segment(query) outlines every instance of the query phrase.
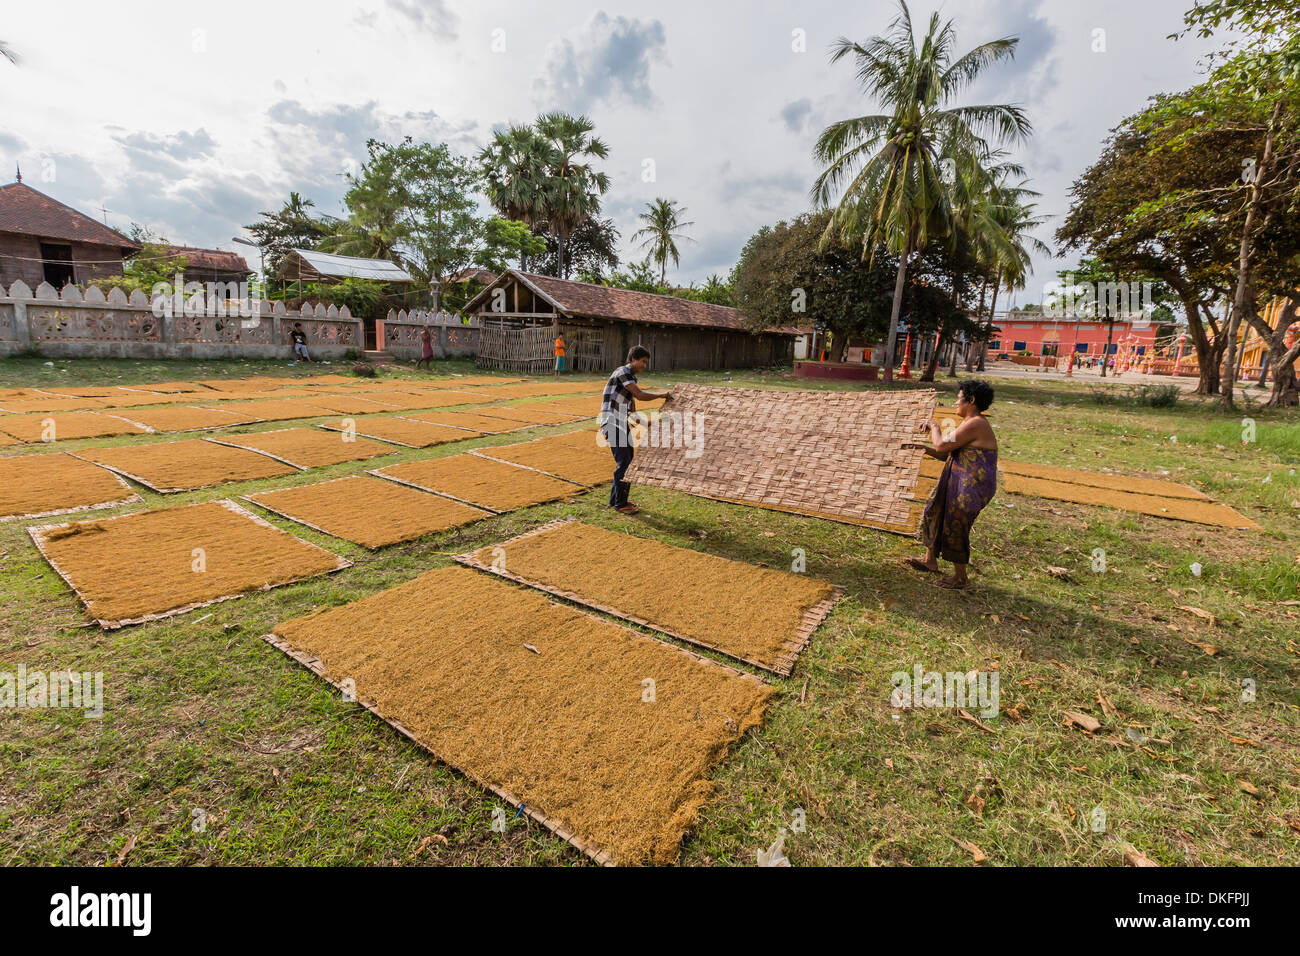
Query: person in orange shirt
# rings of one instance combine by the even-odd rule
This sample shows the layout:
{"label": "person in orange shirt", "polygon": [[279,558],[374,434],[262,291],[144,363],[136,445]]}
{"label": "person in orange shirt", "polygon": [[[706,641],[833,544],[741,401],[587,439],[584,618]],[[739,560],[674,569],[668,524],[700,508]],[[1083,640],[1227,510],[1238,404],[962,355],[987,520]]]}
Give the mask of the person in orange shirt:
{"label": "person in orange shirt", "polygon": [[565,339],[562,332],[559,332],[554,343],[555,367],[555,374],[557,378],[561,371],[565,371],[566,347]]}

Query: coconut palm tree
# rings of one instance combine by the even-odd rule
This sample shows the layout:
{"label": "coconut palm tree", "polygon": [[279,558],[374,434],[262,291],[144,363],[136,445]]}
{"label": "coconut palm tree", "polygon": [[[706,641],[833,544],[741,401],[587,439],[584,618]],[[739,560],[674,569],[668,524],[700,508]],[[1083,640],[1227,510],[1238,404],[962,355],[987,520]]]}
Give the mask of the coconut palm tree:
{"label": "coconut palm tree", "polygon": [[[545,188],[548,171],[553,165],[553,149],[532,126],[511,125],[508,129],[495,132],[492,141],[480,151],[478,158],[485,193],[489,201],[503,218],[524,222],[531,229],[545,220]],[[521,252],[521,268],[527,271],[527,255]]]}
{"label": "coconut palm tree", "polygon": [[956,35],[951,21],[943,22],[933,13],[925,36],[917,39],[907,4],[900,0],[900,12],[886,36],[877,36],[863,45],[841,37],[835,45],[831,63],[851,56],[856,63],[856,76],[864,91],[881,104],[886,112],[842,120],[824,129],[816,144],[813,156],[826,166],[810,191],[815,204],[828,208],[838,193],[839,197],[822,242],[828,245],[837,235],[847,243],[860,242],[864,260],[882,246],[899,257],[886,355],[885,379],[890,381],[907,266],[912,254],[953,230],[952,190],[988,150],[986,136],[1001,144],[1025,138],[1032,128],[1020,109],[1012,105],[948,106],[951,100],[990,66],[1013,57],[1019,39],[1010,36],[982,44],[960,56],[954,56]]}
{"label": "coconut palm tree", "polygon": [[570,274],[567,247],[569,239],[577,228],[600,211],[600,197],[608,190],[610,183],[608,174],[594,170],[592,160],[608,158],[608,146],[600,139],[592,135],[595,126],[588,117],[552,111],[539,117],[535,125],[537,135],[549,145],[548,166],[542,189],[542,201],[547,228],[556,241],[558,270],[564,279]]}
{"label": "coconut palm tree", "polygon": [[[1039,195],[1022,186],[1001,188],[1003,200],[995,213],[1001,220],[1000,226],[1003,239],[993,257],[993,276],[992,299],[984,327],[981,343],[985,342],[993,324],[999,289],[1005,285],[1009,292],[1024,288],[1031,271],[1031,256],[1035,253],[1046,256],[1053,255],[1051,248],[1030,233],[1047,223],[1047,218],[1035,214],[1036,204],[1023,201],[1026,197]],[[979,355],[979,369],[983,371],[985,350],[981,348]]]}
{"label": "coconut palm tree", "polygon": [[664,198],[656,198],[654,202],[645,204],[648,210],[637,217],[646,225],[631,236],[633,240],[640,240],[639,248],[648,250],[652,259],[661,266],[660,286],[666,284],[666,265],[670,257],[675,267],[679,265],[679,251],[676,244],[677,240],[687,240],[691,239],[681,230],[694,225],[694,221],[683,221],[680,217],[688,211],[672,200]]}

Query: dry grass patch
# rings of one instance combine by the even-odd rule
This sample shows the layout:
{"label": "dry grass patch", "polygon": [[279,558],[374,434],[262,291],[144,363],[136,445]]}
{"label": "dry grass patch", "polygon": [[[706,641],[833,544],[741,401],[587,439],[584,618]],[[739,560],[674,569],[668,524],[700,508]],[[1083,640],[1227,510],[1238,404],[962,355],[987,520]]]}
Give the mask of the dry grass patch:
{"label": "dry grass patch", "polygon": [[403,485],[371,477],[353,476],[325,482],[244,496],[250,501],[293,521],[370,549],[413,540],[425,535],[464,525],[489,516],[489,512]]}
{"label": "dry grass patch", "polygon": [[44,442],[115,436],[127,434],[145,434],[147,429],[118,417],[91,412],[73,412],[67,413],[6,418],[0,418],[0,430],[22,442]]}
{"label": "dry grass patch", "polygon": [[477,450],[475,454],[532,469],[585,486],[589,486],[612,480],[614,465],[613,457],[608,447],[599,447],[595,431],[582,431],[558,436],[549,436],[517,444],[499,445]]}
{"label": "dry grass patch", "polygon": [[[457,558],[461,562],[516,580],[786,676],[792,671],[798,655],[842,593],[826,582],[800,574],[769,569],[568,520],[554,523],[502,543]],[[640,567],[653,568],[650,574],[628,574],[624,555]]]}
{"label": "dry grass patch", "polygon": [[0,457],[0,520],[13,520],[17,518],[32,518],[124,504],[140,499],[118,476],[100,467],[64,453]]}
{"label": "dry grass patch", "polygon": [[293,428],[289,429],[219,437],[208,440],[225,445],[256,451],[298,468],[321,467],[391,454],[396,451],[389,446],[348,434],[312,428]]}
{"label": "dry grass patch", "polygon": [[210,429],[247,424],[257,421],[253,417],[218,409],[181,406],[171,406],[162,408],[148,408],[114,413],[119,417],[154,432],[168,433]]}
{"label": "dry grass patch", "polygon": [[167,616],[347,567],[351,562],[286,533],[229,501],[222,500],[90,521],[45,526],[28,530],[42,555],[82,600],[90,614],[104,628],[114,628]]}
{"label": "dry grass patch", "polygon": [[94,462],[134,480],[158,493],[171,493],[194,490],[232,482],[278,477],[297,473],[299,469],[257,452],[231,447],[200,439],[80,450],[77,457]]}
{"label": "dry grass patch", "polygon": [[345,420],[323,423],[321,427],[333,431],[348,431],[354,429],[356,434],[412,448],[423,448],[480,437],[478,433],[401,417],[369,416],[349,421]]}
{"label": "dry grass patch", "polygon": [[496,512],[503,512],[572,496],[582,489],[577,485],[523,468],[466,454],[429,460],[406,462],[376,470],[373,474]]}
{"label": "dry grass patch", "polygon": [[773,690],[754,679],[594,616],[555,604],[538,594],[459,567],[437,570],[357,602],[277,625],[273,641],[331,682],[353,681],[358,699],[444,761],[518,805],[599,860],[628,864],[674,861],[682,839],[713,789],[705,775],[743,733],[760,724]]}

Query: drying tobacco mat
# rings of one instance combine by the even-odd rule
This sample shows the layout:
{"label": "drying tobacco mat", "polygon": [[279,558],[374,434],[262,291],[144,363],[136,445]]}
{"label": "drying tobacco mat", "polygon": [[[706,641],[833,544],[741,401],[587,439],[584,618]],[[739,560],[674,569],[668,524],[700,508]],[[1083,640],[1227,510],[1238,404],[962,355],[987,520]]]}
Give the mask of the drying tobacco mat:
{"label": "drying tobacco mat", "polygon": [[443,568],[361,600],[281,624],[265,639],[337,687],[348,680],[357,700],[435,756],[530,815],[600,863],[673,863],[682,839],[713,789],[706,775],[739,737],[760,724],[774,690],[755,678],[582,611],[558,605],[541,595],[463,568]]}
{"label": "drying tobacco mat", "polygon": [[1258,524],[1227,505],[1207,500],[1173,498],[1111,490],[1064,482],[1008,474],[1001,477],[1005,492],[1136,512],[1181,521],[1235,529],[1263,530]]}
{"label": "drying tobacco mat", "polygon": [[262,454],[201,439],[190,439],[182,441],[79,450],[75,456],[100,465],[133,480],[158,493],[183,492],[231,482],[287,476],[300,470]]}
{"label": "drying tobacco mat", "polygon": [[166,395],[188,393],[200,393],[209,392],[208,388],[197,382],[176,381],[172,382],[139,384],[130,386],[124,386],[127,390],[162,394]]}
{"label": "drying tobacco mat", "polygon": [[585,417],[594,417],[595,413],[586,416],[542,408],[539,403],[508,406],[491,406],[474,409],[475,413],[503,420],[531,425],[546,425],[565,424],[578,421]]}
{"label": "drying tobacco mat", "polygon": [[8,521],[23,518],[36,518],[90,509],[111,507],[141,500],[123,480],[110,471],[64,453],[53,453],[0,458],[0,520]]}
{"label": "drying tobacco mat", "polygon": [[[1212,500],[1209,496],[1192,487],[1171,481],[1094,472],[1057,466],[1028,463],[1003,459],[998,462],[998,470],[1003,473],[1131,493],[1169,498],[1181,498],[1204,501]],[[945,461],[928,457],[923,460],[921,472],[923,477],[937,478],[941,476]]]}
{"label": "drying tobacco mat", "polygon": [[128,434],[145,434],[146,429],[114,416],[92,412],[72,412],[55,414],[0,418],[0,430],[21,442],[44,442],[48,434],[51,441],[104,437]]}
{"label": "drying tobacco mat", "polygon": [[406,462],[375,470],[372,474],[451,498],[499,513],[572,496],[582,491],[580,486],[524,468],[468,454],[460,454],[436,459]]}
{"label": "drying tobacco mat", "polygon": [[170,406],[159,408],[144,408],[112,413],[117,417],[154,432],[166,433],[202,430],[253,423],[258,420],[246,415],[215,409],[181,406]]}
{"label": "drying tobacco mat", "polygon": [[106,403],[103,399],[91,398],[60,398],[55,396],[43,395],[45,396],[14,400],[0,400],[0,412],[11,414],[22,414],[48,412],[89,410],[105,407]]}
{"label": "drying tobacco mat", "polygon": [[329,481],[243,496],[249,501],[286,518],[325,533],[371,549],[413,540],[425,535],[464,525],[491,516],[490,512],[390,481],[364,476],[351,476]]}
{"label": "drying tobacco mat", "polygon": [[608,447],[598,447],[594,432],[582,431],[576,441],[568,435],[550,436],[516,444],[500,445],[475,450],[473,454],[527,468],[585,486],[590,486],[613,480],[614,461]]}
{"label": "drying tobacco mat", "polygon": [[[456,557],[458,562],[526,584],[693,644],[713,650],[787,677],[813,633],[843,595],[843,590],[819,579],[757,566],[565,519],[550,523],[518,537]],[[629,574],[626,565],[612,556],[634,554],[637,565],[653,569],[651,574]]]}
{"label": "drying tobacco mat", "polygon": [[483,434],[500,434],[527,428],[527,424],[513,422],[500,418],[494,418],[477,411],[471,412],[453,411],[412,413],[406,417],[412,420],[468,430]]}
{"label": "drying tobacco mat", "polygon": [[369,399],[384,404],[390,410],[428,410],[437,408],[471,404],[490,400],[479,397],[472,393],[447,390],[431,390],[420,393],[409,393],[393,391],[379,391],[366,393]]}
{"label": "drying tobacco mat", "polygon": [[288,399],[234,402],[213,406],[216,410],[245,415],[267,422],[319,417],[329,414],[329,410],[303,401]]}
{"label": "drying tobacco mat", "polygon": [[596,383],[587,382],[581,383],[529,383],[513,385],[489,386],[476,390],[485,394],[482,401],[506,400],[546,396],[566,395],[578,392],[590,392],[597,387]]}
{"label": "drying tobacco mat", "polygon": [[[356,434],[411,448],[423,448],[480,437],[479,433],[402,417],[378,417],[362,417],[351,421]],[[331,431],[348,431],[350,426],[343,421],[331,421],[320,426]]]}
{"label": "drying tobacco mat", "polygon": [[885,528],[910,526],[923,447],[918,440],[917,425],[931,420],[936,394],[929,390],[875,393],[752,389],[681,384],[664,407],[664,413],[675,412],[699,430],[692,448],[677,440],[639,449],[628,472],[628,480],[707,497],[854,520]]}
{"label": "drying tobacco mat", "polygon": [[255,451],[297,468],[323,467],[350,461],[361,460],[396,453],[391,446],[348,434],[314,428],[291,428],[286,429],[211,438],[206,440],[220,444]]}
{"label": "drying tobacco mat", "polygon": [[354,395],[314,394],[309,398],[310,403],[334,413],[351,415],[390,412],[394,410],[392,406],[385,405],[378,401]]}
{"label": "drying tobacco mat", "polygon": [[42,526],[28,529],[37,549],[76,594],[102,628],[110,629],[164,617],[351,566],[348,560],[288,534],[226,499],[186,506],[153,510],[96,520]]}

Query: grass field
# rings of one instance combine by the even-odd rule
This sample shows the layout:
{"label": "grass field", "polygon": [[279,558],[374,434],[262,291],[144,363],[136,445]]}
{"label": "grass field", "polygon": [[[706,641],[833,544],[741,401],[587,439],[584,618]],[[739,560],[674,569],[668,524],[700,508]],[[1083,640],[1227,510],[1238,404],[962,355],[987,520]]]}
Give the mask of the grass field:
{"label": "grass field", "polygon": [[[1005,458],[1171,479],[1191,484],[1259,521],[1265,533],[1229,531],[1001,493],[975,525],[972,592],[941,592],[898,562],[920,550],[912,539],[819,520],[727,505],[654,489],[633,489],[642,514],[630,520],[610,513],[602,486],[569,503],[534,507],[373,553],[268,514],[270,522],[357,562],[345,571],[146,625],[107,633],[88,626],[80,604],[37,554],[20,522],[0,524],[0,669],[103,671],[106,711],[101,720],[65,710],[0,710],[0,864],[582,864],[585,857],[523,815],[498,834],[490,824],[499,800],[444,766],[259,639],[277,622],[376,592],[562,515],[757,564],[788,569],[795,548],[807,553],[807,572],[848,589],[773,703],[766,726],[751,733],[715,773],[716,793],[681,853],[685,865],[747,865],[799,816],[807,824],[784,841],[792,864],[997,865],[1120,865],[1129,845],[1161,864],[1300,865],[1300,427],[1294,414],[1252,412],[1256,441],[1242,444],[1242,421],[1186,398],[1171,410],[1097,404],[1082,385],[998,379],[993,418]],[[0,386],[87,385],[343,371],[344,365],[286,367],[281,363],[66,361],[0,360]],[[947,709],[893,709],[890,676],[918,665],[927,671],[1000,671],[1000,714],[982,724]],[[144,502],[123,510],[220,498],[574,429],[559,425],[319,469],[290,477],[164,497],[140,488]],[[808,387],[783,371],[646,377],[765,387]],[[157,435],[62,443],[72,448],[189,437]],[[1065,721],[1065,710],[1090,715],[1103,725],[1091,735]],[[1106,572],[1091,570],[1098,548],[1105,550]],[[227,431],[285,428],[273,423]],[[466,362],[437,369],[470,372]]]}

